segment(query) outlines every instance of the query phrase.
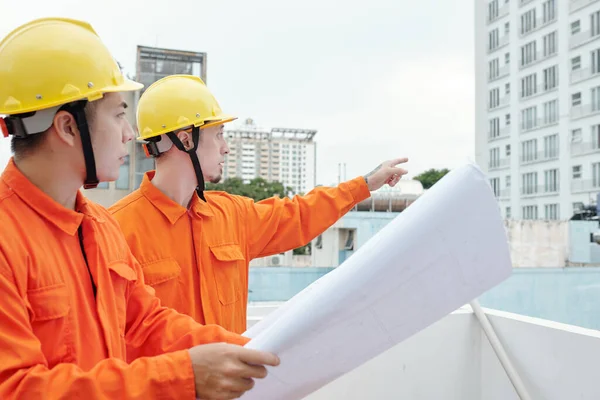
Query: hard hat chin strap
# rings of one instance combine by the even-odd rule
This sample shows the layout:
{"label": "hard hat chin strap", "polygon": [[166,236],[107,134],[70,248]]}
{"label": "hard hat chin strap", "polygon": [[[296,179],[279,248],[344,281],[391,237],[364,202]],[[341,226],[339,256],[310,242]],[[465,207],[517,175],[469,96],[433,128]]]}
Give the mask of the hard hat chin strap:
{"label": "hard hat chin strap", "polygon": [[200,128],[198,127],[193,127],[192,132],[193,147],[188,150],[187,151],[185,147],[174,132],[165,133],[177,148],[181,151],[185,152],[189,155],[193,165],[195,172],[197,180],[198,185],[196,191],[200,199],[206,202],[204,194],[205,187],[205,183],[200,163],[197,154],[197,149],[199,144]]}
{"label": "hard hat chin strap", "polygon": [[90,134],[89,127],[85,113],[86,100],[64,105],[61,109],[70,113],[75,119],[81,138],[82,147],[86,169],[86,178],[84,182],[84,189],[96,188],[100,182],[98,181],[95,160]]}

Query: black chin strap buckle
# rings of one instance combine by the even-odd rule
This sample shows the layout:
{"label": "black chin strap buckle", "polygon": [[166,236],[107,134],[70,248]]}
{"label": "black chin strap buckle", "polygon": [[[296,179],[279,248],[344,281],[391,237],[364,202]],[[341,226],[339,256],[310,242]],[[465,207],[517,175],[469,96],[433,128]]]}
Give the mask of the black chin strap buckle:
{"label": "black chin strap buckle", "polygon": [[187,150],[183,144],[179,139],[174,132],[167,133],[167,135],[178,149],[188,154],[192,162],[195,172],[197,180],[198,185],[196,189],[196,192],[201,200],[206,201],[204,194],[205,184],[203,174],[199,160],[196,152],[199,144],[200,127],[193,127],[192,132],[193,147]]}

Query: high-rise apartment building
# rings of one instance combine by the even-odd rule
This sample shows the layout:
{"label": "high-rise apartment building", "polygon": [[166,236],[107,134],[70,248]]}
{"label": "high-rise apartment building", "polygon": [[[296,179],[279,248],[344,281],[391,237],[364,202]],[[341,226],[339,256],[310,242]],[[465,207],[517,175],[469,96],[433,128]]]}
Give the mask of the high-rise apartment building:
{"label": "high-rise apartment building", "polygon": [[600,189],[600,0],[475,0],[476,124],[476,162],[488,173],[491,185],[498,199],[504,217],[516,219],[569,219],[576,208],[595,203]]}
{"label": "high-rise apartment building", "polygon": [[245,124],[235,127],[225,126],[225,135],[231,152],[226,157],[224,172],[223,178],[238,177],[247,182],[257,177],[261,177],[269,181],[278,181],[292,188],[295,193],[306,193],[315,187],[316,181],[316,144],[313,140],[317,130],[278,128],[266,129],[257,127],[251,119],[246,119]]}

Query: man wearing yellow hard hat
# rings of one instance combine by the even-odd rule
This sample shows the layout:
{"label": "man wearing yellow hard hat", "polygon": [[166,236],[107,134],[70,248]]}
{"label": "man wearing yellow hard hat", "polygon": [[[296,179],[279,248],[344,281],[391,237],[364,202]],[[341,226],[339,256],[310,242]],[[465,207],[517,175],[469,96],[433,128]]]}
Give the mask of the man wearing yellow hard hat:
{"label": "man wearing yellow hard hat", "polygon": [[[151,288],[145,285],[140,266],[131,253],[117,223],[106,210],[86,199],[78,189],[94,187],[101,181],[115,180],[126,152],[125,144],[135,136],[125,117],[125,104],[121,92],[137,90],[143,86],[124,78],[117,64],[89,24],[75,20],[48,18],[33,21],[17,28],[0,42],[0,115],[0,128],[5,136],[12,136],[13,156],[0,178],[0,399],[78,398],[111,399],[121,398],[234,399],[252,387],[252,379],[266,376],[265,366],[278,364],[277,356],[241,347],[249,340],[215,325],[203,326],[189,317],[162,306]],[[142,357],[127,364],[127,348],[133,349]]]}
{"label": "man wearing yellow hard hat", "polygon": [[250,260],[287,251],[304,245],[324,231],[359,202],[369,197],[371,192],[387,183],[394,186],[406,171],[395,166],[407,160],[399,159],[386,162],[366,177],[359,177],[335,187],[318,187],[305,196],[290,198],[272,198],[256,203],[251,199],[220,192],[205,192],[205,180],[217,182],[221,179],[224,157],[229,151],[223,135],[224,124],[236,118],[223,113],[216,100],[200,78],[187,75],[173,75],[155,82],[141,95],[137,112],[139,139],[145,141],[148,154],[156,157],[156,170],[147,173],[139,189],[114,204],[109,210],[121,225],[133,254],[141,263],[146,282],[154,288],[164,304],[190,316],[200,323],[218,324],[236,333],[245,332],[248,288],[248,268]]}

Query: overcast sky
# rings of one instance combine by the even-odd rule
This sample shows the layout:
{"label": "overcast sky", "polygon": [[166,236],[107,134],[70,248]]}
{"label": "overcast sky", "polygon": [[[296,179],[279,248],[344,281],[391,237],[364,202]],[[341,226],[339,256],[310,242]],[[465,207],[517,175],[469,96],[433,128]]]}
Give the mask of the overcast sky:
{"label": "overcast sky", "polygon": [[[241,120],[251,116],[259,126],[317,129],[317,184],[331,184],[337,181],[337,163],[347,163],[347,179],[366,173],[382,161],[399,156],[409,156],[410,176],[429,168],[454,167],[474,156],[474,95],[473,2],[433,0],[372,0],[368,1],[306,0],[299,2],[276,0],[199,1],[195,0],[123,0],[119,1],[31,0],[16,2],[6,3],[0,14],[0,36],[4,37],[13,28],[34,18],[52,16],[72,17],[89,21],[119,61],[133,74],[135,67],[136,44],[208,52],[207,83],[225,111],[239,116]],[[0,141],[0,161],[2,169],[10,155],[9,139]]]}

